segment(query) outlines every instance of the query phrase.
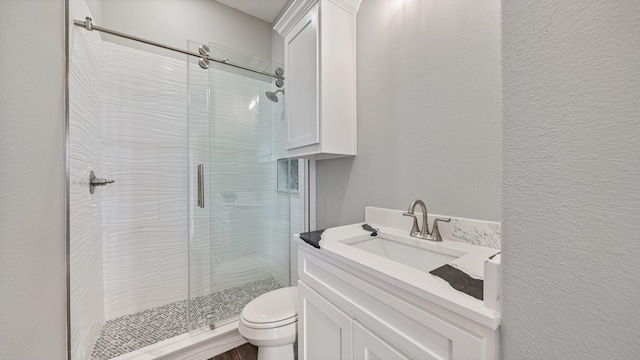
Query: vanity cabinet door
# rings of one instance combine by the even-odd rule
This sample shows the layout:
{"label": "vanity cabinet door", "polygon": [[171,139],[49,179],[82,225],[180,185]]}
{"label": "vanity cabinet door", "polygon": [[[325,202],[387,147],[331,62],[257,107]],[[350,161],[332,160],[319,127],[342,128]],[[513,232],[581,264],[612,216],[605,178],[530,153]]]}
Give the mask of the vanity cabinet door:
{"label": "vanity cabinet door", "polygon": [[409,360],[409,358],[401,354],[390,345],[366,329],[356,321],[354,321],[353,330],[353,342],[354,360]]}
{"label": "vanity cabinet door", "polygon": [[298,281],[299,309],[299,335],[298,358],[302,360],[352,360],[352,319],[310,288],[304,282]]}

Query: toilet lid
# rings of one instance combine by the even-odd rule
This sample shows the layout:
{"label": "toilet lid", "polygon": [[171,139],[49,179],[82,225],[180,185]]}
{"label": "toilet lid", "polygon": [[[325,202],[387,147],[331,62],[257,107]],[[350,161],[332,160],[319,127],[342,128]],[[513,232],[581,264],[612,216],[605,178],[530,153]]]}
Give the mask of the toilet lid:
{"label": "toilet lid", "polygon": [[274,323],[297,316],[297,287],[288,287],[275,290],[264,294],[256,298],[244,307],[242,313],[242,317],[246,322],[259,324]]}

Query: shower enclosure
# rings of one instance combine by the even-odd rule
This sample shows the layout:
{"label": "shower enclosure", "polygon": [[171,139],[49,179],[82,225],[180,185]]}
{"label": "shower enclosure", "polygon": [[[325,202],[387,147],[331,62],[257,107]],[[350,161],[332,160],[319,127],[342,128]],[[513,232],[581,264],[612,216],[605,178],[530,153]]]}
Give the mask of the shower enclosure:
{"label": "shower enclosure", "polygon": [[[284,92],[277,93],[278,103],[268,99],[267,92],[275,93],[279,88],[272,77],[241,69],[247,67],[274,74],[278,66],[215,44],[188,43],[187,51],[203,53],[208,50],[213,58],[224,58],[240,68],[213,62],[204,70],[200,59],[169,52],[163,55],[106,41],[95,31],[74,27],[70,32],[69,107],[70,237],[69,241],[70,341],[71,359],[112,359],[165,342],[190,331],[219,327],[235,321],[244,305],[262,293],[291,284],[290,237],[305,228],[305,162],[285,159],[283,108]],[[83,19],[89,10],[79,5],[70,11],[71,18]]]}

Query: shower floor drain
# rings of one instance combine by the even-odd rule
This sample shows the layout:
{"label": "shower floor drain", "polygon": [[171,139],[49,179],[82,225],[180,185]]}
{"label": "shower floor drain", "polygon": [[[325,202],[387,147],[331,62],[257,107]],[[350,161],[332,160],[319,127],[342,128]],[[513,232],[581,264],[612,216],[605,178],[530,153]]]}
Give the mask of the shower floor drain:
{"label": "shower floor drain", "polygon": [[[102,328],[100,335],[94,346],[91,360],[107,360],[156,343],[187,332],[187,300],[182,300],[158,307],[146,310],[107,321]],[[193,328],[199,328],[209,325],[207,315],[213,313],[213,321],[216,322],[238,316],[245,305],[257,296],[278,288],[283,287],[272,278],[268,278],[194,298],[191,303],[191,319],[194,324]]]}

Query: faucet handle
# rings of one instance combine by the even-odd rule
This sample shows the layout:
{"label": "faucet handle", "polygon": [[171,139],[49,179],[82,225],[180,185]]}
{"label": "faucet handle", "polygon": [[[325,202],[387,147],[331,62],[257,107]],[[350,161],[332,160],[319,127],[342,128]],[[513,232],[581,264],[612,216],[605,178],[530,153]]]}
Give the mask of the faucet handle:
{"label": "faucet handle", "polygon": [[411,212],[404,212],[403,214],[404,216],[408,216],[413,218],[413,225],[410,234],[412,236],[414,236],[420,233],[419,224],[418,226],[417,218],[415,214]]}
{"label": "faucet handle", "polygon": [[450,222],[452,218],[436,218],[433,223],[433,227],[432,234],[433,241],[439,242],[443,241],[439,230],[438,223],[439,222]]}

